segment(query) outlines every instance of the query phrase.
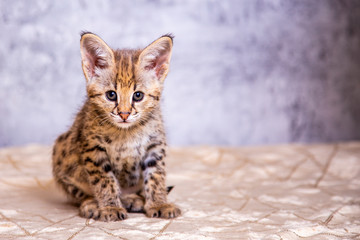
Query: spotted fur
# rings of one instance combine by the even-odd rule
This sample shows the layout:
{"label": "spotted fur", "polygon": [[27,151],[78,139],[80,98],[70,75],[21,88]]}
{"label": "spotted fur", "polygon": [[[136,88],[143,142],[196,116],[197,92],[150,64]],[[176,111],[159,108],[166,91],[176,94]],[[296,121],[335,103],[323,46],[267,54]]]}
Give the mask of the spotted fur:
{"label": "spotted fur", "polygon": [[142,50],[112,50],[104,41],[94,34],[85,32],[81,37],[80,45],[83,71],[86,79],[87,99],[69,131],[59,136],[56,141],[53,150],[53,174],[57,183],[73,201],[79,204],[81,217],[105,221],[114,221],[126,219],[128,211],[139,212],[145,212],[147,216],[152,217],[172,218],[180,215],[180,209],[167,201],[167,189],[165,183],[165,161],[167,148],[162,117],[159,104],[164,80],[168,72],[172,46],[172,36],[166,35],[161,37]]}

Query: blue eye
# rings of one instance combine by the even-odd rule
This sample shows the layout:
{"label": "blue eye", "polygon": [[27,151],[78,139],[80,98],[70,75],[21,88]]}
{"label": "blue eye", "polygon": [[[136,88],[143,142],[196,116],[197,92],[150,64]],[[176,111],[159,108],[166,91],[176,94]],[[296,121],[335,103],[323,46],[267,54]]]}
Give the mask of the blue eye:
{"label": "blue eye", "polygon": [[141,101],[143,99],[144,95],[144,93],[139,91],[138,91],[134,93],[133,96],[133,100],[137,102]]}
{"label": "blue eye", "polygon": [[107,99],[110,101],[116,101],[117,99],[117,95],[115,91],[107,91],[105,95],[106,95]]}

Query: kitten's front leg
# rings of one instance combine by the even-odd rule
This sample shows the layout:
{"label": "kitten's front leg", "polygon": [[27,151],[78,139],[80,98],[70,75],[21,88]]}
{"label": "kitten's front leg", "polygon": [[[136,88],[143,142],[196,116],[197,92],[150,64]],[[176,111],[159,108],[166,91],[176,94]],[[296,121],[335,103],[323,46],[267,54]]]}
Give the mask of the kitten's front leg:
{"label": "kitten's front leg", "polygon": [[163,144],[155,145],[153,144],[148,147],[148,151],[147,155],[142,163],[142,167],[144,179],[145,200],[145,204],[144,209],[148,217],[174,218],[180,215],[181,211],[178,207],[171,203],[167,203],[167,190],[165,184],[165,178],[166,174],[165,169],[165,164],[163,159],[165,156],[165,152]]}
{"label": "kitten's front leg", "polygon": [[85,150],[83,156],[84,165],[88,176],[88,183],[93,192],[93,196],[83,201],[80,206],[80,215],[87,218],[92,218],[103,221],[115,221],[127,218],[127,212],[122,206],[120,198],[120,188],[116,179],[112,171],[110,162],[105,149],[99,145],[96,145]]}

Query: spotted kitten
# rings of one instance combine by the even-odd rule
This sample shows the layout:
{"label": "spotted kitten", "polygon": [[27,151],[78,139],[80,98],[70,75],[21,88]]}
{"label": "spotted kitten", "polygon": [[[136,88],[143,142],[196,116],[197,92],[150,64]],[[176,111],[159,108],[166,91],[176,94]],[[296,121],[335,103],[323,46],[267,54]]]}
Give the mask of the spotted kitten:
{"label": "spotted kitten", "polygon": [[127,211],[136,212],[145,212],[148,217],[174,218],[181,214],[180,209],[173,204],[167,202],[167,191],[165,185],[165,172],[166,142],[161,112],[159,103],[164,80],[168,72],[172,46],[172,36],[168,35],[161,37],[142,50],[113,50],[100,38],[96,35],[91,33],[84,33],[81,37],[80,45],[83,71],[86,79],[87,99],[69,131],[59,136],[53,149],[53,174],[56,181],[74,201],[80,205],[80,213],[82,217],[105,221],[115,221],[127,218]]}

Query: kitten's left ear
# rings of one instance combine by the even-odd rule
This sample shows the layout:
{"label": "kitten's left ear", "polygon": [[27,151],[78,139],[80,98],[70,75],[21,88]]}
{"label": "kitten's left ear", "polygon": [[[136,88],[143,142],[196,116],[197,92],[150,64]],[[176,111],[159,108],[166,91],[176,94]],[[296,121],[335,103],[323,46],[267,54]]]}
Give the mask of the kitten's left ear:
{"label": "kitten's left ear", "polygon": [[82,65],[83,71],[89,84],[94,77],[99,77],[103,74],[111,67],[113,67],[115,61],[113,52],[111,49],[101,38],[94,34],[90,33],[85,33],[81,35],[80,46],[82,61]]}
{"label": "kitten's left ear", "polygon": [[163,82],[168,73],[169,69],[169,65],[172,51],[173,39],[172,35],[166,35],[161,37],[152,43],[144,49],[141,53],[139,57],[139,63],[140,71],[144,71],[150,74],[155,76],[159,81]]}

